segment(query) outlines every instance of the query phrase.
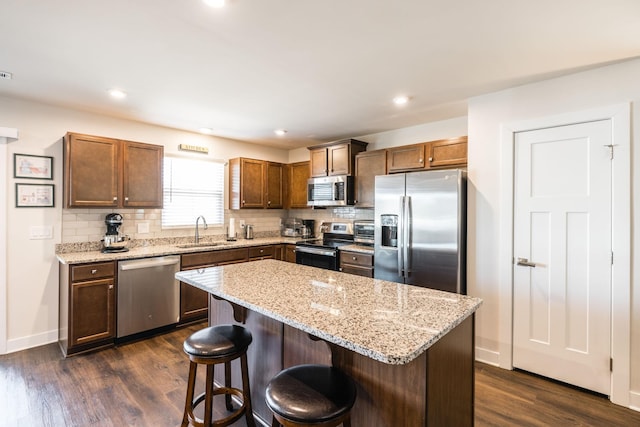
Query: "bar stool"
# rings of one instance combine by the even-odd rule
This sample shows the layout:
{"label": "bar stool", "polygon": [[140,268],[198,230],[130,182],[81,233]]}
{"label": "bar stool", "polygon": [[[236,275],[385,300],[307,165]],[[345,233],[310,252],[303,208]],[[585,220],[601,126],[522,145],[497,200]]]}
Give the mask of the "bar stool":
{"label": "bar stool", "polygon": [[266,388],[266,402],[273,414],[272,427],[303,427],[307,426],[320,427],[335,427],[342,423],[344,427],[351,427],[350,414],[356,398],[356,387],[354,381],[348,376],[336,368],[322,365],[300,365],[283,370],[271,379]]}
{"label": "bar stool", "polygon": [[[194,333],[186,339],[183,345],[184,352],[189,356],[190,364],[184,415],[181,426],[186,427],[190,423],[197,427],[228,426],[245,415],[247,426],[255,427],[255,423],[252,410],[246,352],[252,340],[251,333],[243,327],[236,325],[220,325],[205,328]],[[232,411],[231,395],[241,398],[242,402],[241,406],[227,417],[216,421],[212,420],[213,399],[214,395],[224,395],[227,410]],[[243,390],[231,387],[231,361],[240,358]],[[206,375],[205,392],[194,398],[196,375],[198,364],[206,365]],[[225,364],[225,387],[214,388],[214,368],[215,364]],[[204,420],[196,417],[193,411],[203,400],[205,403]]]}

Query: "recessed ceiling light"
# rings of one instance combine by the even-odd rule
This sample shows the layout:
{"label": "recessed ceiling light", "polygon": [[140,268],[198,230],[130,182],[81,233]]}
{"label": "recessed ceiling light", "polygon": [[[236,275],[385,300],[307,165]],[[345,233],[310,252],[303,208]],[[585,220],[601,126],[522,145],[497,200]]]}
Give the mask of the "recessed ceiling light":
{"label": "recessed ceiling light", "polygon": [[274,131],[275,134],[279,136],[284,136],[287,132],[287,130],[283,129],[278,129]]}
{"label": "recessed ceiling light", "polygon": [[204,127],[199,129],[199,132],[204,134],[208,134],[208,135],[213,133],[213,129],[211,128],[204,128]]}
{"label": "recessed ceiling light", "polygon": [[409,97],[405,95],[400,95],[393,98],[393,102],[397,105],[403,105],[409,102]]}
{"label": "recessed ceiling light", "polygon": [[125,98],[127,95],[124,91],[117,89],[111,89],[107,92],[113,97],[119,99]]}
{"label": "recessed ceiling light", "polygon": [[217,8],[221,8],[225,6],[226,2],[225,0],[203,0],[203,2],[207,5],[211,7]]}

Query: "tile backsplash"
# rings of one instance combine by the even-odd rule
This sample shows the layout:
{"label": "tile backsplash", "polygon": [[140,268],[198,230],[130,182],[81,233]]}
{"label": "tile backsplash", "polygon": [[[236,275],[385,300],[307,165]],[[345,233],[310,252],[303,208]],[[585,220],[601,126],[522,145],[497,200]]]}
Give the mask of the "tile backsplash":
{"label": "tile backsplash", "polygon": [[[142,239],[147,240],[165,238],[191,237],[195,229],[195,219],[192,227],[163,229],[161,223],[162,209],[63,209],[62,244],[73,243],[100,242],[106,231],[105,216],[110,213],[117,212],[123,215],[123,225],[120,232],[134,239]],[[206,230],[200,229],[200,236],[224,235],[230,218],[234,218],[237,233],[240,238],[242,231],[238,224],[241,219],[247,224],[253,224],[255,233],[279,233],[282,219],[293,217],[316,220],[316,229],[321,221],[330,221],[364,219],[373,219],[373,209],[360,209],[352,207],[337,207],[324,209],[260,210],[262,209],[232,210],[226,210],[224,216],[226,223],[222,226],[211,226]],[[148,227],[148,232],[138,232],[139,228],[146,231]]]}

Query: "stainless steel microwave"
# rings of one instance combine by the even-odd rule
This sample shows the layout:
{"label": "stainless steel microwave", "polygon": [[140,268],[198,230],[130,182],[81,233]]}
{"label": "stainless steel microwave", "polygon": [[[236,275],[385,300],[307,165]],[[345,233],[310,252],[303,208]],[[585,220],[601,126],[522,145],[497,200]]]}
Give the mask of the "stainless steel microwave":
{"label": "stainless steel microwave", "polygon": [[307,205],[316,207],[337,206],[345,206],[354,204],[354,176],[340,175],[338,176],[333,176],[310,178],[307,183]]}

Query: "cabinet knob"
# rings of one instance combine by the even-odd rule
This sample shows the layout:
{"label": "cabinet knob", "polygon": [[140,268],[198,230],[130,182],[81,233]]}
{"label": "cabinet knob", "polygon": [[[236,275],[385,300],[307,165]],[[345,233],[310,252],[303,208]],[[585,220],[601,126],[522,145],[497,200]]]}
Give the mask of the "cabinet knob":
{"label": "cabinet knob", "polygon": [[245,200],[242,200],[241,204],[242,202],[243,206],[245,204]]}
{"label": "cabinet knob", "polygon": [[97,273],[97,269],[92,269],[91,272],[91,274],[96,274]]}
{"label": "cabinet knob", "polygon": [[432,162],[433,161],[433,157],[429,157],[429,162]]}
{"label": "cabinet knob", "polygon": [[351,258],[355,261],[358,259],[356,258],[358,257],[354,256]]}
{"label": "cabinet knob", "polygon": [[114,286],[112,283],[111,285],[109,285],[108,289],[111,290],[115,287]]}
{"label": "cabinet knob", "polygon": [[423,163],[424,160],[421,158],[419,159],[419,163]]}
{"label": "cabinet knob", "polygon": [[117,196],[114,196],[113,199],[113,201],[117,201]]}
{"label": "cabinet knob", "polygon": [[263,253],[265,251],[262,249],[260,249],[260,253]]}
{"label": "cabinet knob", "polygon": [[127,197],[126,196],[124,200],[127,201],[130,199]]}
{"label": "cabinet knob", "polygon": [[271,201],[268,201],[267,204],[270,205],[271,203]]}
{"label": "cabinet knob", "polygon": [[343,270],[341,266],[339,269],[339,271],[341,271],[342,273]]}

